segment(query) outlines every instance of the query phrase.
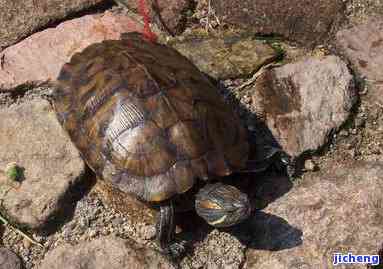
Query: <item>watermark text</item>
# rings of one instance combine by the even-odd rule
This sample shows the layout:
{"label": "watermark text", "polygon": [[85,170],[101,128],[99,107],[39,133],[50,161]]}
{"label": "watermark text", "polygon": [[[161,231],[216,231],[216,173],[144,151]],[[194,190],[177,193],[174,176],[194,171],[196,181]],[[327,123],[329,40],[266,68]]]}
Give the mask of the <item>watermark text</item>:
{"label": "watermark text", "polygon": [[345,254],[339,253],[334,253],[333,258],[333,265],[346,264],[362,264],[379,265],[380,261],[380,259],[379,255],[355,255],[350,252],[350,253]]}

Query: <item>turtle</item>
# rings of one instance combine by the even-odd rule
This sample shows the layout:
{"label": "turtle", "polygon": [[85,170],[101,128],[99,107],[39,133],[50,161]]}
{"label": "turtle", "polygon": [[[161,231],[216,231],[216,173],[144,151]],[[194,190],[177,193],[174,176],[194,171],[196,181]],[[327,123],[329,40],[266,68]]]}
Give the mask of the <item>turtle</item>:
{"label": "turtle", "polygon": [[[251,213],[252,209],[247,195],[231,185],[223,184],[219,179],[246,168],[248,164],[249,146],[247,131],[242,125],[238,116],[230,105],[226,103],[210,79],[185,57],[171,47],[147,40],[142,34],[135,32],[126,34],[119,40],[107,40],[90,45],[82,51],[73,55],[68,63],[64,64],[57,78],[53,100],[54,108],[59,122],[67,132],[83,158],[99,179],[105,180],[128,195],[136,198],[149,206],[156,206],[159,210],[156,228],[156,237],[161,250],[175,256],[182,251],[182,245],[174,240],[175,229],[174,220],[174,199],[187,192],[194,186],[201,185],[195,198],[195,208],[198,215],[215,227],[228,227],[239,223],[247,218]],[[273,150],[271,156],[279,150]]]}

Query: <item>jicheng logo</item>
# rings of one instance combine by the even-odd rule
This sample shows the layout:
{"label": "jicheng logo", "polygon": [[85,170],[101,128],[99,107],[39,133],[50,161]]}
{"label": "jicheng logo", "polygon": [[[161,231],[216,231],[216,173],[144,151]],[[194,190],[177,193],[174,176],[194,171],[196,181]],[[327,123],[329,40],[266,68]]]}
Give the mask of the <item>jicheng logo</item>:
{"label": "jicheng logo", "polygon": [[379,265],[380,261],[380,259],[379,255],[355,255],[351,253],[344,254],[340,253],[334,253],[333,258],[333,265],[346,264],[362,264]]}

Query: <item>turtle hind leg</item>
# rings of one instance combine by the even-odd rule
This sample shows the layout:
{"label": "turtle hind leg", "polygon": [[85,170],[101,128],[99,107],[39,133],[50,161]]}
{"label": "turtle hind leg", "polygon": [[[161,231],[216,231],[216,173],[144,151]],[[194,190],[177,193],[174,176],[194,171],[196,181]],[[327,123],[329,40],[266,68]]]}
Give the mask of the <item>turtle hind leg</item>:
{"label": "turtle hind leg", "polygon": [[174,214],[175,214],[173,202],[170,200],[163,202],[160,206],[160,211],[156,225],[156,239],[162,252],[169,256],[172,260],[176,260],[182,257],[186,250],[185,246],[185,242],[176,242],[174,236],[175,238],[175,224],[174,222],[175,218]]}

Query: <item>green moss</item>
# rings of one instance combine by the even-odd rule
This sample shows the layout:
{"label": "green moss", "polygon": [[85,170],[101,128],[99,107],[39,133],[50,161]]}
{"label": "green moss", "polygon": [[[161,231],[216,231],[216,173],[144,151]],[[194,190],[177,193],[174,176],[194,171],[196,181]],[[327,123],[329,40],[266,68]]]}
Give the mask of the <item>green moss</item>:
{"label": "green moss", "polygon": [[188,9],[185,11],[185,15],[188,17],[192,17],[194,13],[194,11],[190,9]]}
{"label": "green moss", "polygon": [[286,52],[282,45],[283,39],[281,36],[275,35],[256,35],[255,38],[257,40],[261,40],[265,42],[271,46],[275,51],[277,54],[276,62],[282,62],[284,59]]}
{"label": "green moss", "polygon": [[278,62],[282,62],[284,59],[286,53],[284,49],[283,48],[280,43],[274,42],[269,44],[271,45],[270,46],[274,49],[277,54],[277,56],[276,61]]}
{"label": "green moss", "polygon": [[255,39],[264,41],[268,43],[272,43],[279,42],[283,41],[283,38],[280,36],[271,34],[269,35],[259,35],[259,34],[255,36]]}
{"label": "green moss", "polygon": [[7,178],[13,181],[19,181],[21,180],[23,176],[23,172],[22,169],[15,164],[12,164],[5,172]]}

